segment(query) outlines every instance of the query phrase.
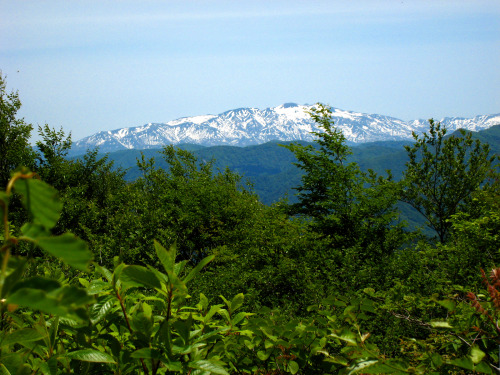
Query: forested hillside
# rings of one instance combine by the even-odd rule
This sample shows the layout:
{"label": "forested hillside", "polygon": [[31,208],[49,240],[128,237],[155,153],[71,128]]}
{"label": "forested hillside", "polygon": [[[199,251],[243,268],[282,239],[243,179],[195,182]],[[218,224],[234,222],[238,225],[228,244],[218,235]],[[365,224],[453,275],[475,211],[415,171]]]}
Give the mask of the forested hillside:
{"label": "forested hillside", "polygon": [[[500,190],[497,149],[498,126],[478,135],[463,132],[449,136],[439,123],[429,121],[429,130],[409,144],[380,144],[349,148],[341,131],[335,128],[329,108],[318,103],[309,115],[321,128],[314,143],[273,144],[237,149],[221,147],[190,149],[167,146],[160,151],[161,160],[146,152],[140,156],[134,178],[125,179],[126,172],[112,163],[135,156],[125,152],[103,157],[94,149],[77,159],[66,158],[72,139],[62,130],[39,126],[40,140],[34,149],[28,143],[33,127],[16,116],[21,104],[17,93],[7,93],[1,76],[0,135],[1,156],[0,171],[1,258],[0,283],[0,374],[323,374],[462,374],[499,372],[500,316]],[[272,205],[264,204],[246,178],[253,178],[269,196],[282,194],[276,185],[295,187],[295,196]],[[428,231],[419,231],[402,219],[402,204],[417,210]]]}
{"label": "forested hillside", "polygon": [[[243,147],[231,146],[220,146],[206,147],[188,144],[178,145],[179,148],[190,151],[199,159],[203,161],[209,161],[214,160],[214,168],[223,169],[227,167],[250,181],[263,203],[270,204],[277,202],[285,196],[294,202],[293,189],[299,182],[303,172],[293,164],[296,160],[294,155],[282,147],[291,143],[276,141],[260,145]],[[380,174],[384,174],[386,170],[390,170],[396,180],[401,180],[408,157],[404,147],[412,142],[386,141],[357,144],[352,146],[352,154],[348,159],[359,164],[360,168],[365,171],[371,169]],[[99,153],[99,158],[107,155],[109,160],[126,171],[125,177],[126,181],[133,181],[141,175],[136,161],[144,154],[146,158],[154,157],[157,166],[161,168],[168,168],[168,164],[161,158],[161,149],[147,149],[145,150],[130,150],[114,152],[106,154]],[[479,132],[472,132],[472,137],[490,145],[492,154],[500,154],[500,124]],[[302,144],[310,144],[314,146],[314,143],[300,142]]]}

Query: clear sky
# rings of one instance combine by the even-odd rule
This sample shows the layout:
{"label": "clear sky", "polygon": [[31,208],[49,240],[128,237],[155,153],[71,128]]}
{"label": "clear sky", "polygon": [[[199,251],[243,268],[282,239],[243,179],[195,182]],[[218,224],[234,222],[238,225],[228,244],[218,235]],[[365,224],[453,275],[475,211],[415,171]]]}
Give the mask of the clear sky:
{"label": "clear sky", "polygon": [[290,102],[311,104],[319,101],[342,109],[393,116],[405,120],[449,117],[469,117],[500,112],[500,0],[417,0],[321,1],[309,0],[193,1],[187,0],[83,1],[0,0],[0,68],[7,77],[7,88],[18,90],[23,106],[20,115],[35,126],[46,124],[72,132],[74,140],[104,130],[143,125],[149,122],[166,122],[180,117],[218,113],[240,107],[267,108]]}

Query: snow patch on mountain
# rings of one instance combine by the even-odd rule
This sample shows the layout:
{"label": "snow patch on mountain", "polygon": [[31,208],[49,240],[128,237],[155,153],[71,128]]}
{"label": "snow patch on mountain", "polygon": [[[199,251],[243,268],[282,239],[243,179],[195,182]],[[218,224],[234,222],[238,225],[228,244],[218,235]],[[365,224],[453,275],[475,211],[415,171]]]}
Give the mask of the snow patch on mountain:
{"label": "snow patch on mountain", "polygon": [[[204,115],[181,118],[164,123],[149,123],[142,126],[100,132],[75,142],[72,149],[72,154],[84,153],[88,148],[99,147],[101,152],[111,152],[124,149],[136,149],[159,148],[168,144],[191,143],[207,146],[220,145],[229,145],[244,146],[264,143],[272,140],[289,141],[299,140],[312,141],[315,137],[310,133],[322,131],[307,113],[314,107],[310,105],[300,105],[293,103],[286,103],[279,106],[262,110],[255,108],[240,108],[224,112],[218,115]],[[332,117],[337,128],[341,129],[348,142],[357,143],[392,140],[412,140],[412,132],[421,133],[428,129],[428,120],[405,121],[392,117],[374,114],[368,114],[332,108]],[[451,132],[461,128],[473,131],[483,130],[500,123],[500,114],[482,115],[471,118],[445,117],[439,121]]]}

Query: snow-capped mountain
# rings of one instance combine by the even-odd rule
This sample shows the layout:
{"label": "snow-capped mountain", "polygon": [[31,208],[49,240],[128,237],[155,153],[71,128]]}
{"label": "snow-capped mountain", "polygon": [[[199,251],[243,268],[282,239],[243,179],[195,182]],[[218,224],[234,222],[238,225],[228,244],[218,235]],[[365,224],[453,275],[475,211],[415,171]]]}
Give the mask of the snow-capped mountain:
{"label": "snow-capped mountain", "polygon": [[[221,145],[245,146],[264,143],[273,140],[289,141],[296,140],[313,141],[312,131],[321,131],[306,112],[314,106],[288,103],[275,107],[262,110],[254,108],[241,108],[227,111],[218,115],[206,115],[182,118],[164,123],[151,123],[141,126],[100,132],[75,142],[72,149],[72,154],[84,153],[87,148],[99,147],[101,152],[110,152],[126,149],[136,149],[159,148],[168,144],[194,143],[206,146]],[[412,131],[420,133],[428,129],[428,120],[417,120],[406,122],[396,118],[381,115],[361,113],[332,108],[335,126],[342,130],[348,142],[356,143],[393,140],[405,140],[412,139]],[[478,116],[471,118],[445,118],[439,121],[451,132],[460,128],[475,131],[483,130],[500,123],[500,114]]]}

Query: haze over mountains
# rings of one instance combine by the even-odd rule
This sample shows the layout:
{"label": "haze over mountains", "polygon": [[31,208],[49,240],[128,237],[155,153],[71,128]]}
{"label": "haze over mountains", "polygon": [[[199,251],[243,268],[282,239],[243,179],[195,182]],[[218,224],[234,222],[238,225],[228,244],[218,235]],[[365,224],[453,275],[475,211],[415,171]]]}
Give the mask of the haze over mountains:
{"label": "haze over mountains", "polygon": [[[276,107],[262,110],[254,108],[241,108],[227,111],[217,115],[205,115],[182,118],[164,123],[151,123],[140,126],[100,132],[77,141],[73,145],[71,155],[83,154],[88,148],[99,147],[99,152],[111,152],[129,149],[154,149],[169,144],[196,144],[204,146],[226,145],[243,146],[262,144],[273,140],[286,141],[302,140],[313,141],[312,131],[320,131],[307,112],[314,106],[310,105],[298,105],[294,103],[287,103]],[[348,111],[336,108],[332,108],[335,125],[342,130],[349,143],[361,143],[381,141],[399,141],[412,139],[412,132],[422,133],[428,129],[428,121],[422,119],[410,121],[405,121],[389,116]],[[487,129],[494,125],[500,124],[500,114],[482,115],[470,118],[447,117],[439,120],[451,132],[460,128],[475,131]]]}

